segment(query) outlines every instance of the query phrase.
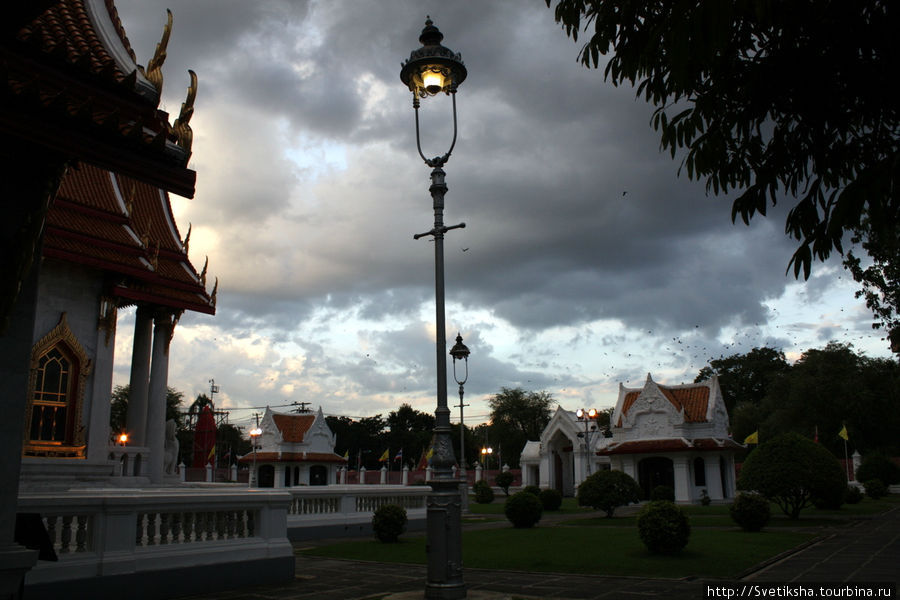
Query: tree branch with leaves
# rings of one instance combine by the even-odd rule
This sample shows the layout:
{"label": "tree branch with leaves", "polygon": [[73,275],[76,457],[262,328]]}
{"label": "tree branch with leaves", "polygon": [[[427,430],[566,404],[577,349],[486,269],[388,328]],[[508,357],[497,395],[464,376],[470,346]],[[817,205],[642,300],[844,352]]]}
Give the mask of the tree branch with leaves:
{"label": "tree branch with leaves", "polygon": [[[777,2],[733,0],[672,2],[665,0],[558,0],[554,17],[573,40],[586,37],[578,58],[586,68],[604,67],[604,77],[616,86],[627,83],[636,87],[637,95],[655,107],[650,123],[661,135],[661,147],[674,157],[684,148],[682,167],[690,179],[705,181],[708,193],[737,193],[730,216],[747,224],[756,214],[765,215],[769,206],[793,197],[794,204],[786,217],[785,232],[799,243],[787,267],[807,279],[814,260],[826,261],[833,252],[843,253],[846,237],[854,234],[882,271],[896,273],[897,212],[900,208],[900,107],[896,94],[889,94],[900,55],[900,16],[889,0]],[[882,286],[876,275],[856,269],[853,276],[863,284],[868,304],[891,330],[897,332],[897,280],[888,276],[889,287]]]}

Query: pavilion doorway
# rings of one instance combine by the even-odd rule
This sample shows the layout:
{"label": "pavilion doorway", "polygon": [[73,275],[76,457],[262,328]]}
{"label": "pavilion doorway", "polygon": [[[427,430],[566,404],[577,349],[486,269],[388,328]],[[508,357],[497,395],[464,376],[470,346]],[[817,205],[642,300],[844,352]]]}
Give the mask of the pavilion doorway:
{"label": "pavilion doorway", "polygon": [[655,487],[662,485],[670,487],[674,490],[675,486],[674,477],[674,468],[672,459],[662,457],[651,457],[640,460],[638,467],[638,482],[642,489],[644,499],[649,499],[652,491]]}

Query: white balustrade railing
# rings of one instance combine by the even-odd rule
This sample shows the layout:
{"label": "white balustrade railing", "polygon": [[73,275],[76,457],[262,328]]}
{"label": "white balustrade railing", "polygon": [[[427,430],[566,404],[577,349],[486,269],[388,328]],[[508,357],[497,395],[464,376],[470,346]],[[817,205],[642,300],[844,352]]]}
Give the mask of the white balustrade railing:
{"label": "white balustrade railing", "polygon": [[296,487],[287,489],[292,497],[287,517],[288,527],[300,527],[346,523],[364,523],[370,521],[375,511],[382,506],[388,504],[395,504],[405,508],[409,519],[423,518],[426,512],[427,495],[432,491],[428,486],[374,485],[334,485],[318,487]]}
{"label": "white balustrade railing", "polygon": [[42,583],[117,574],[123,574],[232,561],[236,555],[245,560],[277,558],[293,555],[286,533],[288,508],[291,503],[290,495],[282,491],[232,489],[101,489],[50,494],[24,494],[19,497],[18,513],[40,513],[59,561],[55,562],[40,561],[27,575],[26,583]]}

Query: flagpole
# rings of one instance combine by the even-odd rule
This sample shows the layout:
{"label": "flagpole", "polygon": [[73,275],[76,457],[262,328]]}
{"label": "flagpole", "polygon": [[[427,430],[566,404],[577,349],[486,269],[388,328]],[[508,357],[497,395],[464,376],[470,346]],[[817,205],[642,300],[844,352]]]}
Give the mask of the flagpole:
{"label": "flagpole", "polygon": [[847,474],[847,478],[848,484],[850,481],[850,465],[848,457],[847,442],[846,438],[845,440],[844,438],[845,459],[845,463]]}

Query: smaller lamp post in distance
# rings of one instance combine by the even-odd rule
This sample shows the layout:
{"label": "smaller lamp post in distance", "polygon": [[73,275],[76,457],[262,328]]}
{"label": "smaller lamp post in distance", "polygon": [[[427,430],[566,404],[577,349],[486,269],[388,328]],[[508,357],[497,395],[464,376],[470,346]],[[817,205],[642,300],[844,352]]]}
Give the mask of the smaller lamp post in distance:
{"label": "smaller lamp post in distance", "polygon": [[123,446],[123,447],[127,445],[128,439],[128,434],[123,432],[123,433],[119,434],[117,438],[119,445]]}
{"label": "smaller lamp post in distance", "polygon": [[486,471],[488,467],[488,459],[493,453],[493,448],[489,446],[481,447],[482,462],[485,467]]}
{"label": "smaller lamp post in distance", "polygon": [[583,433],[579,432],[578,437],[582,437],[584,442],[585,473],[585,478],[591,474],[590,457],[590,439],[597,428],[596,421],[599,415],[598,411],[594,408],[587,409],[579,408],[576,412],[576,416],[579,421],[583,422],[585,431]]}
{"label": "smaller lamp post in distance", "polygon": [[257,440],[262,433],[262,430],[258,426],[250,430],[249,434],[251,439],[253,454],[252,470],[248,479],[248,487],[257,487],[257,471],[256,467],[257,451]]}
{"label": "smaller lamp post in distance", "polygon": [[[468,375],[467,359],[470,354],[468,347],[464,344],[460,333],[458,333],[455,344],[451,349],[449,353],[453,358],[453,367],[454,379],[459,387],[458,391],[460,400],[460,425],[459,429],[460,435],[460,454],[459,463],[460,467],[458,476],[461,481],[460,490],[463,510],[467,510],[468,500],[468,490],[466,465],[465,442],[464,409],[466,405],[463,401],[464,397],[464,385],[467,381]],[[457,366],[457,361],[462,361],[464,365],[464,372],[462,376],[458,375]]]}

